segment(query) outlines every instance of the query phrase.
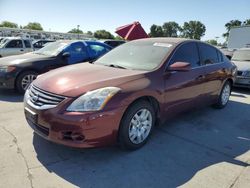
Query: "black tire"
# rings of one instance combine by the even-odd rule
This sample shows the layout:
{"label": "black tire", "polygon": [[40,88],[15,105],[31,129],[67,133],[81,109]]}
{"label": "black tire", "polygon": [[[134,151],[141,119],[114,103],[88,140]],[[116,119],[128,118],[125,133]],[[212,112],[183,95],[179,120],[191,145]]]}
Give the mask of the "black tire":
{"label": "black tire", "polygon": [[223,86],[220,93],[219,97],[217,101],[213,106],[215,108],[220,109],[224,108],[227,104],[229,100],[229,98],[226,103],[224,101],[223,103],[223,98],[222,94],[223,96],[223,92],[227,86],[228,87],[230,88],[230,93],[231,95],[232,86],[230,82],[228,81],[226,81]]}
{"label": "black tire", "polygon": [[[135,103],[127,109],[121,121],[120,126],[118,138],[119,138],[119,142],[120,146],[124,149],[134,150],[139,148],[143,146],[147,141],[149,138],[151,134],[155,124],[156,114],[153,107],[152,106],[149,102],[142,100],[139,101]],[[131,124],[130,126],[133,117],[143,109],[145,109],[149,112],[151,113],[151,118],[152,122],[150,130],[148,134],[145,138],[141,143],[136,144],[132,142],[129,136],[129,129],[131,128]],[[145,129],[144,130],[146,133]]]}
{"label": "black tire", "polygon": [[22,94],[26,92],[24,91],[28,88],[24,88],[22,84],[23,79],[27,76],[30,75],[32,75],[36,77],[38,74],[37,72],[33,71],[26,71],[22,73],[17,77],[16,82],[16,86],[15,84],[16,88],[15,89],[20,93]]}

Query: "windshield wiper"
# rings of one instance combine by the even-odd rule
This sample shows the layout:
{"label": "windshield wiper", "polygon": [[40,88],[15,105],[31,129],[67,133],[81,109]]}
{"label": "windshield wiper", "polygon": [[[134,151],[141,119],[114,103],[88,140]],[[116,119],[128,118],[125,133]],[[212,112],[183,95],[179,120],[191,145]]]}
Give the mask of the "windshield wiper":
{"label": "windshield wiper", "polygon": [[111,64],[106,64],[108,65],[104,65],[107,66],[117,68],[124,69],[128,69],[124,67],[119,65]]}

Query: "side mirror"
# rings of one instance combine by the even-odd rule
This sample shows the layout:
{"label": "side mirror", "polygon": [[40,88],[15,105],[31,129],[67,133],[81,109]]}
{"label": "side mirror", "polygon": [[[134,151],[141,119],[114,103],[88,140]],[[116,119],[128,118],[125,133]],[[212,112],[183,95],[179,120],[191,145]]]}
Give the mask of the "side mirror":
{"label": "side mirror", "polygon": [[63,58],[67,58],[70,57],[70,53],[68,52],[64,52],[62,55]]}
{"label": "side mirror", "polygon": [[173,64],[169,66],[168,71],[187,71],[191,70],[191,64],[187,62],[177,62],[173,63]]}

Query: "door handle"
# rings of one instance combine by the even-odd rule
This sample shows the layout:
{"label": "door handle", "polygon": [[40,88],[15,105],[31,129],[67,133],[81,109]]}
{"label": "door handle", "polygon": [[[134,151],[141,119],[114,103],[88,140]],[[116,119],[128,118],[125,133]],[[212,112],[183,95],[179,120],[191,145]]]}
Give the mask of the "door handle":
{"label": "door handle", "polygon": [[20,49],[20,51],[25,51],[22,49]]}

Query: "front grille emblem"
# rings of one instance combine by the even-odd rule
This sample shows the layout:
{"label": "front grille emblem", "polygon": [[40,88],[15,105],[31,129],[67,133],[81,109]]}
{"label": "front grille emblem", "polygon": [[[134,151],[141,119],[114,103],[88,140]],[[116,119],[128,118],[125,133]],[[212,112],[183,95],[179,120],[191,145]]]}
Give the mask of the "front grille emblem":
{"label": "front grille emblem", "polygon": [[36,94],[31,97],[31,98],[33,102],[37,102],[39,98],[39,94]]}

